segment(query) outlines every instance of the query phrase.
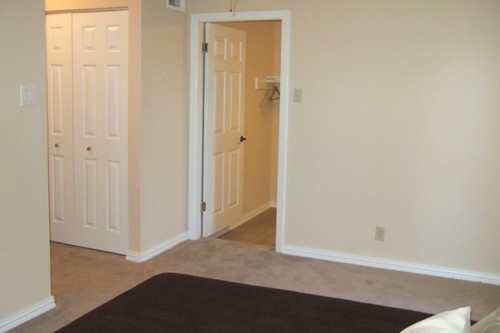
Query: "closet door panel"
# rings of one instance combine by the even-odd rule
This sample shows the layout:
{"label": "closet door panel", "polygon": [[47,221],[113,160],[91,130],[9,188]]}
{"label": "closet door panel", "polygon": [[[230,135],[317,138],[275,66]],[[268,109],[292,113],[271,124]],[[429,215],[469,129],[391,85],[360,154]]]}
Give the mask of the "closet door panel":
{"label": "closet door panel", "polygon": [[[86,246],[116,253],[126,253],[128,244],[128,192],[127,151],[128,69],[128,30],[127,26],[128,16],[126,11],[97,13],[77,13],[73,15],[73,39],[74,47],[73,56],[74,78],[73,82],[74,90],[75,166],[75,204],[77,227]],[[90,160],[95,168],[95,178],[82,180],[88,169],[83,169]],[[83,218],[90,207],[95,214],[95,220],[89,225]]]}
{"label": "closet door panel", "polygon": [[47,15],[46,20],[47,79],[48,144],[49,162],[49,189],[51,240],[61,242],[73,243],[76,234],[75,230],[74,213],[73,155],[72,78],[72,18],[71,13]]}

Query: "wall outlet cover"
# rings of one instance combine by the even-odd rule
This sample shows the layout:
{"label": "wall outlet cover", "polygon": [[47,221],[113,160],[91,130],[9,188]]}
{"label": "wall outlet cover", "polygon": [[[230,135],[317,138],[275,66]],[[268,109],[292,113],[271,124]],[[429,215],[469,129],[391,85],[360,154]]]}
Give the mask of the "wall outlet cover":
{"label": "wall outlet cover", "polygon": [[385,228],[383,227],[377,226],[375,232],[375,240],[380,241],[384,241],[385,239]]}
{"label": "wall outlet cover", "polygon": [[302,103],[302,89],[300,88],[295,88],[294,91],[294,95],[293,97],[294,103]]}

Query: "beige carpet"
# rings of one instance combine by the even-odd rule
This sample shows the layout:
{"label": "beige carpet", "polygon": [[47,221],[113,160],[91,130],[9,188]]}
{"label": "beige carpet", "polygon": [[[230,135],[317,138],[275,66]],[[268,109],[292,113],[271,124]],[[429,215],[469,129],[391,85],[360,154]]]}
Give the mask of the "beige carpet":
{"label": "beige carpet", "polygon": [[152,276],[162,272],[178,272],[244,283],[292,290],[433,313],[466,305],[472,306],[472,317],[476,319],[481,318],[498,307],[500,300],[500,287],[489,285],[355,266],[289,256],[276,253],[267,247],[218,239],[208,238],[195,241],[187,241],[173,249],[141,264],[126,261],[122,256],[58,244],[51,244],[52,258],[52,286],[57,308],[13,330],[12,332],[52,332],[101,304]]}

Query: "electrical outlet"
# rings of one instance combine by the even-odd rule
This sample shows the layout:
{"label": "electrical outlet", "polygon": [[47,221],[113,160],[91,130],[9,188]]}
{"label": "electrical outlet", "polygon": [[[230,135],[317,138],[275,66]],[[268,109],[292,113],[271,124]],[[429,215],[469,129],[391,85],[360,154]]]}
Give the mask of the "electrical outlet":
{"label": "electrical outlet", "polygon": [[380,241],[384,241],[385,239],[385,228],[383,227],[377,226],[375,232],[375,240]]}

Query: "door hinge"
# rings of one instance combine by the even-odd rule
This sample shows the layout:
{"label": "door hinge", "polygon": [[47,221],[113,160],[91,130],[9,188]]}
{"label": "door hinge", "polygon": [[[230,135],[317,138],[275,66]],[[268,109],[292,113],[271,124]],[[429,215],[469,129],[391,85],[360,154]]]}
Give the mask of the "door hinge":
{"label": "door hinge", "polygon": [[206,210],[206,202],[202,201],[200,204],[200,210],[201,212],[205,212]]}
{"label": "door hinge", "polygon": [[208,51],[208,44],[207,42],[203,42],[202,45],[202,51],[203,53],[207,53]]}

